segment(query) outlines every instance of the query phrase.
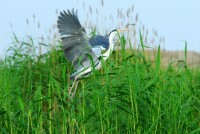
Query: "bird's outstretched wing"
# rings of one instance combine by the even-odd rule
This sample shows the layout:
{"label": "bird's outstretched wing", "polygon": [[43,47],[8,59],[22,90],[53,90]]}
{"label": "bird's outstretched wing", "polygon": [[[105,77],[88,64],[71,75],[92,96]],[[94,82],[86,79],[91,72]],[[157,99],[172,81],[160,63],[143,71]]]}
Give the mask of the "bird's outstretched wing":
{"label": "bird's outstretched wing", "polygon": [[63,49],[66,57],[74,66],[77,71],[76,73],[81,71],[91,66],[91,62],[89,57],[88,56],[88,55],[92,56],[93,60],[95,63],[96,64],[94,65],[99,64],[98,56],[95,55],[94,52],[93,52],[88,40],[86,39],[85,30],[81,25],[77,17],[77,10],[75,14],[74,10],[73,9],[71,13],[69,10],[67,12],[63,11],[64,12],[60,12],[60,16],[58,17],[57,26],[59,30],[59,34],[60,33],[63,45]]}

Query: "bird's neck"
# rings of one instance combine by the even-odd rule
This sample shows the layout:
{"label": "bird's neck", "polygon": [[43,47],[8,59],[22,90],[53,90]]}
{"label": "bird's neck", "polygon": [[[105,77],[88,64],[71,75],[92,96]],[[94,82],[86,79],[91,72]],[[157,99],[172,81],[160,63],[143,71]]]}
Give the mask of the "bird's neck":
{"label": "bird's neck", "polygon": [[114,37],[117,33],[118,32],[114,32],[110,34],[109,39],[109,47],[107,51],[102,55],[104,61],[107,59],[112,52],[114,48],[114,40],[113,42],[114,38]]}

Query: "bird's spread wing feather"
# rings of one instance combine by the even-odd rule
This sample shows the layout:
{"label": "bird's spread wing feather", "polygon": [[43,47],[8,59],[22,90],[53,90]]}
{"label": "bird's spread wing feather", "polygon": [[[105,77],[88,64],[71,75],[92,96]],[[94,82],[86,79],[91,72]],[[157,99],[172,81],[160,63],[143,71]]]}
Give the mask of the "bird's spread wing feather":
{"label": "bird's spread wing feather", "polygon": [[85,32],[84,28],[81,25],[77,17],[77,12],[75,13],[73,9],[71,13],[69,10],[66,12],[64,11],[60,13],[60,15],[58,18],[57,26],[59,30],[59,34],[60,33],[63,45],[63,49],[66,57],[74,66],[75,68],[78,72],[83,70],[91,66],[91,64],[88,54],[92,56],[93,60],[95,63],[95,65],[99,63],[98,57],[95,55],[87,39],[86,40]]}

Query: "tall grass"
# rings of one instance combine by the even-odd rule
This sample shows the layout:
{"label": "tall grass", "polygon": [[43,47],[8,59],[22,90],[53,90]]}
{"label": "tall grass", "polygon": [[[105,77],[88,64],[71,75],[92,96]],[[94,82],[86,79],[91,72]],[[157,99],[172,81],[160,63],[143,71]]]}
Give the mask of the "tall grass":
{"label": "tall grass", "polygon": [[[200,133],[200,71],[197,69],[191,70],[187,64],[188,60],[187,43],[185,43],[185,58],[179,63],[184,63],[184,66],[177,65],[173,62],[163,67],[162,51],[159,45],[153,57],[144,49],[151,43],[152,45],[156,44],[155,39],[160,38],[161,43],[165,42],[163,37],[158,37],[157,31],[153,29],[153,37],[149,37],[149,31],[141,23],[138,18],[138,12],[135,15],[134,6],[129,7],[125,13],[122,9],[117,9],[117,17],[111,14],[109,19],[103,18],[103,7],[105,2],[101,0],[101,4],[100,9],[92,9],[93,6],[83,4],[84,13],[80,15],[87,19],[84,25],[86,28],[95,29],[91,34],[96,34],[96,27],[89,23],[92,15],[96,17],[96,21],[101,23],[96,26],[102,25],[108,20],[114,22],[116,18],[120,26],[124,26],[128,24],[136,23],[138,27],[143,27],[137,37],[136,27],[129,28],[128,39],[124,36],[120,37],[120,41],[121,49],[114,52],[106,62],[102,61],[102,70],[96,71],[90,76],[86,78],[82,78],[79,83],[76,95],[72,100],[69,100],[68,89],[71,85],[72,81],[68,80],[73,69],[66,59],[60,47],[53,47],[62,45],[56,41],[58,35],[54,33],[53,38],[47,34],[48,43],[44,43],[44,39],[40,40],[35,39],[35,36],[27,36],[24,41],[20,39],[14,34],[13,46],[8,49],[9,54],[5,59],[0,62],[0,133],[99,133],[180,133]],[[44,53],[41,47],[48,47],[48,52]],[[139,39],[140,48],[137,49],[137,42]],[[55,25],[49,32],[55,31]],[[27,18],[27,29],[30,21]],[[38,21],[38,32],[41,24]],[[34,22],[37,22],[33,15]],[[107,29],[100,29],[106,32]],[[134,42],[130,39],[134,38]]]}
{"label": "tall grass", "polygon": [[140,41],[143,51],[132,49],[126,51],[125,45],[128,41],[122,35],[120,42],[122,48],[112,54],[108,61],[102,63],[102,70],[93,72],[95,73],[87,78],[81,79],[75,97],[69,101],[68,90],[71,83],[69,76],[72,69],[70,65],[66,60],[63,53],[60,49],[52,49],[47,53],[38,57],[32,54],[35,51],[28,53],[23,51],[28,49],[33,50],[34,42],[14,42],[19,45],[25,45],[20,47],[14,47],[9,51],[12,51],[11,55],[1,62],[0,71],[0,131],[3,133],[182,133],[196,133],[200,132],[200,77],[200,73],[197,69],[194,74],[189,67],[177,70],[177,68],[169,64],[167,68],[162,68],[161,63],[161,53],[159,46],[154,59],[155,63],[148,59],[144,49],[145,45],[143,41],[141,33]]}

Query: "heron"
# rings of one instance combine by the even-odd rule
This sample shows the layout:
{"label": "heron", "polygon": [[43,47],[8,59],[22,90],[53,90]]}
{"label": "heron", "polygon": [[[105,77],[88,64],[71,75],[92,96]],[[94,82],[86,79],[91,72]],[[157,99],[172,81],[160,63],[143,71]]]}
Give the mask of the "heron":
{"label": "heron", "polygon": [[[70,75],[70,79],[74,80],[74,81],[71,87],[68,91],[69,92],[69,96],[73,97],[76,92],[76,89],[78,84],[76,84],[74,93],[71,93],[74,86],[76,82],[79,78],[86,77],[92,74],[93,69],[98,70],[101,68],[101,59],[105,60],[109,57],[113,50],[115,45],[114,43],[114,39],[115,35],[121,32],[126,31],[126,29],[116,29],[111,31],[107,36],[97,35],[94,36],[89,39],[87,38],[85,29],[81,24],[78,18],[78,14],[77,10],[72,9],[72,11],[66,10],[68,11],[62,11],[58,17],[57,26],[63,46],[63,50],[66,58],[69,62],[71,62],[76,71]],[[106,50],[106,52],[102,54],[101,52],[102,50]],[[92,62],[91,60],[92,57]]]}

